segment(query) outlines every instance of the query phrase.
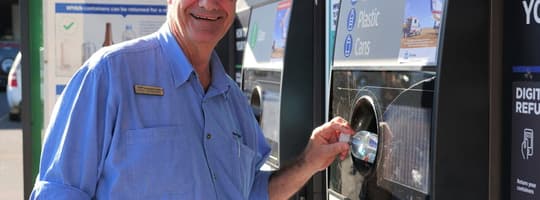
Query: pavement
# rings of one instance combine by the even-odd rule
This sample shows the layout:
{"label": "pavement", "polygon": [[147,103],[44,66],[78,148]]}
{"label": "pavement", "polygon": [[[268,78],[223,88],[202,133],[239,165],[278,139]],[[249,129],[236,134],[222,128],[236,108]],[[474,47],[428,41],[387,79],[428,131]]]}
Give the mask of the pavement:
{"label": "pavement", "polygon": [[0,200],[21,200],[24,198],[23,193],[23,170],[22,147],[22,129],[0,129]]}
{"label": "pavement", "polygon": [[22,126],[21,122],[10,121],[8,116],[9,109],[7,103],[5,91],[0,91],[0,200],[21,200],[24,198],[23,172],[22,133]]}

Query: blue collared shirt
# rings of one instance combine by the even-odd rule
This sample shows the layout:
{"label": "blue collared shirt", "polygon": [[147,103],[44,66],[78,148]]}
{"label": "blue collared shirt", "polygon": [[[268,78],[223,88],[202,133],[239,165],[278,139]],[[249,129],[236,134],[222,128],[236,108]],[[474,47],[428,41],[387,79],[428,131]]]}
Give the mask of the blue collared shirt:
{"label": "blue collared shirt", "polygon": [[[166,23],[158,32],[142,38],[102,49],[92,56],[74,76],[60,97],[52,115],[46,135],[39,173],[30,199],[178,199],[201,200],[224,199],[268,199],[268,181],[271,173],[259,170],[269,154],[270,150],[248,104],[246,98],[233,80],[226,75],[217,55],[213,53],[211,60],[212,81],[206,93],[202,87],[195,72],[171,33]],[[135,84],[161,88],[164,96],[144,94],[134,89]]]}

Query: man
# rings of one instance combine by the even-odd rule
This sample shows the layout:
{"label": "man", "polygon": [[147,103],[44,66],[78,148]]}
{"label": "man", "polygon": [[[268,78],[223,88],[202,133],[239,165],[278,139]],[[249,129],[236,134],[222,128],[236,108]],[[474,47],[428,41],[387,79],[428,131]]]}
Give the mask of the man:
{"label": "man", "polygon": [[348,144],[336,142],[339,133],[353,134],[345,119],[337,118],[314,130],[306,149],[295,164],[272,173],[259,170],[270,151],[242,92],[226,74],[213,49],[232,23],[234,16],[235,0],[168,0],[167,21],[161,29],[154,34],[103,49],[91,57],[75,75],[65,89],[52,115],[42,155],[40,172],[30,199],[193,199],[200,200],[223,199],[286,199],[296,192],[315,172],[325,169],[338,154],[343,158],[348,151]]}

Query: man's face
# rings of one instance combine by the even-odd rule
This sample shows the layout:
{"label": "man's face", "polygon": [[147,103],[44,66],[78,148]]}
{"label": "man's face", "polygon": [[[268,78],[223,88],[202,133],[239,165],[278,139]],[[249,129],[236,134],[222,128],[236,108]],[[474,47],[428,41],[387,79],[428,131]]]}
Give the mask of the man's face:
{"label": "man's face", "polygon": [[181,40],[204,44],[211,44],[215,45],[225,34],[232,23],[235,15],[235,0],[168,0],[169,17],[172,21],[178,30],[179,35],[176,36]]}

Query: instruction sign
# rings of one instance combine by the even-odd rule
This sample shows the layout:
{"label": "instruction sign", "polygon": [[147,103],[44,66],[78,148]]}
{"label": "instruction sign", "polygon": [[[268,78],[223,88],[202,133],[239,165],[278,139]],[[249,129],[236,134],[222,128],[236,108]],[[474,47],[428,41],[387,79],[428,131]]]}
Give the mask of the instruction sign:
{"label": "instruction sign", "polygon": [[416,66],[437,65],[437,52],[439,43],[441,23],[444,10],[444,0],[399,0],[395,1],[375,0],[347,0],[341,2],[339,21],[344,23],[338,23],[335,45],[334,60],[335,66],[340,67],[373,66],[379,67],[412,65]]}
{"label": "instruction sign", "polygon": [[164,23],[166,12],[166,5],[161,1],[157,1],[152,4],[148,0],[143,4],[138,4],[132,1],[127,4],[115,3],[112,1],[105,3],[100,3],[96,1],[88,1],[76,3],[71,2],[55,2],[55,18],[56,22],[55,31],[56,38],[55,45],[56,62],[55,69],[56,76],[62,76],[71,77],[76,70],[96,51],[103,46],[106,33],[106,24],[110,23],[112,38],[112,43],[117,43],[155,32]]}
{"label": "instruction sign", "polygon": [[538,135],[540,131],[540,101],[540,66],[514,66],[512,69],[513,73],[512,92],[512,122],[511,167],[511,193],[512,199],[540,199],[539,191],[536,184],[540,183],[540,174],[536,172],[540,167],[540,159],[538,149],[540,146]]}

